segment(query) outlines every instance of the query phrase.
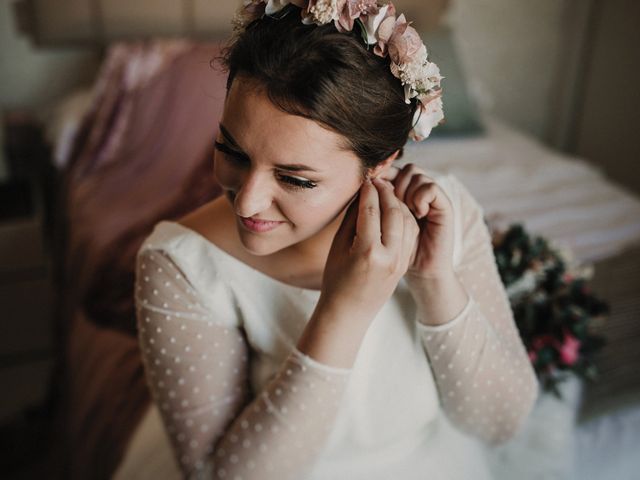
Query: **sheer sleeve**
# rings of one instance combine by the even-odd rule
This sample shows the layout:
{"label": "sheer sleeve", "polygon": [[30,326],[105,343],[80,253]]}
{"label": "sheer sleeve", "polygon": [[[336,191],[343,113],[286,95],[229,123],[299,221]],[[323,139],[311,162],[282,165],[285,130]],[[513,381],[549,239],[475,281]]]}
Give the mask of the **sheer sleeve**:
{"label": "sheer sleeve", "polygon": [[[138,251],[136,266],[136,310],[139,338],[146,378],[154,401],[158,406],[178,464],[185,478],[245,479],[278,479],[299,478],[321,451],[333,423],[350,371],[322,364],[294,348],[263,390],[250,399],[248,383],[248,361],[249,349],[242,328],[231,319],[223,318],[203,306],[198,293],[170,256],[164,250],[148,249]],[[222,284],[211,286],[211,295],[218,295]]]}
{"label": "sheer sleeve", "polygon": [[461,217],[463,250],[460,262],[454,269],[467,294],[468,300],[463,310],[447,323],[436,326],[427,325],[417,320],[418,329],[432,366],[443,410],[455,426],[491,444],[504,443],[515,435],[534,406],[538,393],[538,381],[519,334],[505,289],[499,275],[488,228],[485,222],[482,208],[461,183],[456,180]]}

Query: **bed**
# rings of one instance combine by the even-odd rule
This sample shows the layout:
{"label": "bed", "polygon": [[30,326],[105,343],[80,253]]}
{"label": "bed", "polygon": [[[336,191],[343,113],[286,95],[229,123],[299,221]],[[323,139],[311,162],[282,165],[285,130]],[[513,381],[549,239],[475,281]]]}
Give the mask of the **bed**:
{"label": "bed", "polygon": [[597,331],[605,335],[609,342],[597,360],[602,379],[593,385],[574,377],[561,387],[564,400],[559,400],[549,393],[543,394],[522,432],[498,453],[495,461],[523,465],[519,478],[580,479],[635,479],[640,465],[636,453],[640,440],[640,316],[640,198],[612,182],[585,160],[558,153],[495,118],[484,117],[485,134],[463,139],[439,139],[408,146],[404,160],[417,163],[427,170],[452,173],[461,179],[482,205],[490,224],[499,228],[514,223],[523,223],[526,229],[549,240],[558,248],[568,248],[573,254],[575,263],[594,266],[592,285],[595,291],[612,304],[611,316]]}
{"label": "bed", "polygon": [[[55,251],[59,283],[56,329],[59,333],[60,353],[55,381],[59,403],[56,430],[61,440],[52,450],[53,471],[60,472],[60,478],[110,478],[119,466],[144,459],[124,455],[145,438],[136,428],[150,402],[138,351],[132,295],[134,254],[157,220],[176,218],[221,193],[211,176],[212,141],[224,98],[224,75],[208,67],[222,43],[179,39],[156,39],[143,42],[115,43],[108,48],[93,87],[75,91],[42,115],[54,153],[52,161],[60,176],[60,206],[56,226],[60,239]],[[603,379],[590,386],[575,378],[561,385],[564,401],[544,393],[518,437],[492,454],[495,466],[519,464],[522,479],[635,479],[640,462],[634,451],[640,443],[640,252],[640,198],[606,178],[602,172],[583,159],[560,154],[490,114],[480,111],[472,124],[451,117],[449,132],[420,143],[409,143],[399,163],[414,162],[428,171],[455,174],[479,201],[487,217],[495,227],[517,222],[573,253],[576,262],[594,265],[593,289],[612,304],[611,316],[601,330],[610,342],[598,359]]]}

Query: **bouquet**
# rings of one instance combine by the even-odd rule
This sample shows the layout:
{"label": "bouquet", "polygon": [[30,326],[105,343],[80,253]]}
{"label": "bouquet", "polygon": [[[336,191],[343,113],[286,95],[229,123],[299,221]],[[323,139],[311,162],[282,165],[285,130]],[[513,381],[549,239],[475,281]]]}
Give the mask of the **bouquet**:
{"label": "bouquet", "polygon": [[607,303],[597,298],[592,292],[588,284],[593,274],[593,266],[575,263],[570,249],[552,248],[544,238],[530,236],[520,224],[512,224],[505,231],[490,227],[494,252],[499,273],[505,286],[519,331],[539,380],[545,392],[551,391],[559,398],[563,398],[557,385],[572,375],[577,375],[588,381],[595,381],[599,374],[593,360],[594,354],[606,344],[605,337],[590,332],[590,327],[596,322],[603,322],[610,309]]}

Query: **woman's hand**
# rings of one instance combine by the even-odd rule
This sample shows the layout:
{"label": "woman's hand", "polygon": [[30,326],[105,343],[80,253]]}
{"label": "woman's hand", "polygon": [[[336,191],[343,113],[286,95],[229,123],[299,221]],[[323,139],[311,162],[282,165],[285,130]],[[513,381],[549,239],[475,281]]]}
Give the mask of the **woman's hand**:
{"label": "woman's hand", "polygon": [[374,180],[373,183],[366,181],[361,186],[358,199],[352,201],[334,238],[325,267],[319,304],[328,303],[350,317],[357,316],[365,321],[371,321],[393,293],[398,283],[408,268],[419,230],[415,219],[406,205],[395,196],[391,185],[381,180]]}
{"label": "woman's hand", "polygon": [[402,169],[392,166],[379,177],[393,184],[395,196],[405,204],[416,218],[419,228],[418,239],[406,275],[407,283],[453,278],[453,260],[454,226],[453,209],[451,201],[438,184],[421,169],[412,163],[408,163]]}

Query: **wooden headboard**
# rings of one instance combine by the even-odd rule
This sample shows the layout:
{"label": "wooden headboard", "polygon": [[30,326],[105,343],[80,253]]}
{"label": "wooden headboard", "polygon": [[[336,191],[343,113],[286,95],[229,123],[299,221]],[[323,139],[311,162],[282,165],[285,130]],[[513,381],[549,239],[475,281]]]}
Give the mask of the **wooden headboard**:
{"label": "wooden headboard", "polygon": [[193,38],[226,38],[231,32],[231,21],[239,2],[235,0],[19,0],[15,6],[21,29],[31,37],[37,46],[90,45],[102,46],[117,40],[136,38],[177,36]]}
{"label": "wooden headboard", "polygon": [[[231,32],[231,20],[241,0],[18,0],[15,6],[21,30],[29,35],[37,46],[54,46],[74,44],[103,46],[115,40],[161,36],[180,36],[192,38],[227,38]],[[427,28],[435,25],[446,10],[449,0],[396,0],[393,5],[418,27]]]}

